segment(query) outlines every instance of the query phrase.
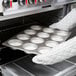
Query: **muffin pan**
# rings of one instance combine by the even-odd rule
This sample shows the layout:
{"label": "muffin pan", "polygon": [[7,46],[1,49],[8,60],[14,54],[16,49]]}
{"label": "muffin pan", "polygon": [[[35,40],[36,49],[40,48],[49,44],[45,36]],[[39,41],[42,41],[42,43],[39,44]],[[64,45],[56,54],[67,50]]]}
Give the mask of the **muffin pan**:
{"label": "muffin pan", "polygon": [[42,27],[39,25],[33,25],[28,29],[24,30],[18,34],[11,38],[2,44],[5,45],[14,49],[16,49],[24,51],[25,53],[32,54],[37,54],[46,53],[50,53],[48,52],[52,50],[51,49],[63,42],[68,38],[71,33],[67,31],[60,30],[52,28],[46,27],[48,28]]}

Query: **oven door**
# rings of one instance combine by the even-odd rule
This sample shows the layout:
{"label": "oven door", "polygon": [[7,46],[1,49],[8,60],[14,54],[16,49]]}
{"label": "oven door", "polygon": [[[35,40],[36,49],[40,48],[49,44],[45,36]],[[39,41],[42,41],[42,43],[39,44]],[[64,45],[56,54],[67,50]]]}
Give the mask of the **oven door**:
{"label": "oven door", "polygon": [[[2,21],[0,21],[0,26],[1,30],[0,28],[1,32],[0,30],[1,38],[1,44],[0,49],[1,47],[0,56],[0,65],[4,64],[11,61],[26,55],[27,56],[27,54],[26,54],[22,51],[13,49],[2,45],[2,43],[8,40],[9,39],[23,30],[27,29],[28,28],[32,25],[36,24],[37,25],[38,24],[43,26],[46,27],[51,24],[58,21],[59,20],[60,20],[63,15],[62,13],[63,9],[61,8],[56,10],[50,11],[45,12],[32,15],[22,17],[11,19],[6,20]],[[44,16],[44,20],[43,18]]]}

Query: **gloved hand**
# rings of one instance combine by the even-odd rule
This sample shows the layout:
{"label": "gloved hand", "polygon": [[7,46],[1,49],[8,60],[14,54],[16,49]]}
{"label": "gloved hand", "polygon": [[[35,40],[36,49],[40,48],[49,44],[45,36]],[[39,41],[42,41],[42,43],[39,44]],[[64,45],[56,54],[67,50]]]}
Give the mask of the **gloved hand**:
{"label": "gloved hand", "polygon": [[[45,54],[41,54],[37,55],[35,57],[34,56],[32,60],[34,63],[47,65],[56,64],[54,63],[60,62],[71,57],[76,55],[76,35],[75,37],[69,40],[58,45],[54,48],[49,51],[49,52]],[[54,28],[62,30],[68,31],[74,27],[76,26],[76,9],[73,9],[70,13],[65,16],[62,20],[50,26],[52,28]]]}
{"label": "gloved hand", "polygon": [[35,56],[35,58],[34,56],[32,60],[34,63],[46,65],[51,65],[62,61],[76,55],[76,35],[75,37],[69,40],[58,45],[54,48],[49,51],[49,52],[45,54],[40,54]]}
{"label": "gloved hand", "polygon": [[75,8],[73,9],[72,10],[72,11],[66,15],[63,19],[58,22],[51,25],[49,27],[58,29],[68,31],[74,27],[76,26],[76,8]]}

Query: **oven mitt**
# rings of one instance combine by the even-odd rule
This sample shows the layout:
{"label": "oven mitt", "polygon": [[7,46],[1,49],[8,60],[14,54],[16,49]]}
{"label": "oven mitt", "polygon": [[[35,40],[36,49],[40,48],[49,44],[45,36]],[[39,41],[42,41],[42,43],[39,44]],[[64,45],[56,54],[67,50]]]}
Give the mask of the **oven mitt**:
{"label": "oven mitt", "polygon": [[63,19],[58,22],[51,25],[49,27],[58,29],[68,31],[74,27],[76,26],[76,8],[75,8],[71,10],[72,11],[68,13]]}
{"label": "oven mitt", "polygon": [[[37,55],[34,57],[33,57],[32,61],[35,63],[40,64],[51,65],[62,61],[76,55],[76,35],[75,37],[69,40],[58,45],[54,48],[50,50],[50,53],[49,51],[45,54],[41,54]],[[56,23],[50,26],[52,28],[54,28],[62,30],[68,31],[74,27],[76,26],[76,8],[75,8],[71,10],[71,12],[66,15],[63,19]]]}
{"label": "oven mitt", "polygon": [[54,48],[50,50],[51,51],[45,54],[40,54],[35,56],[35,58],[34,56],[32,60],[34,63],[46,65],[50,65],[60,62],[69,58],[76,55],[76,36],[71,39],[69,39],[69,40],[62,43],[58,45]]}

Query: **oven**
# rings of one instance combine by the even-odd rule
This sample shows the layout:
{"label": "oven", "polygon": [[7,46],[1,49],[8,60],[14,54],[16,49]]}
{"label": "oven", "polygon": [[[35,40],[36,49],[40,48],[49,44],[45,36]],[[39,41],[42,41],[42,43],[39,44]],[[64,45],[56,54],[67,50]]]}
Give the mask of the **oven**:
{"label": "oven", "polygon": [[[63,61],[59,63],[52,65],[44,66],[46,65],[40,65],[36,64],[31,61],[34,54],[28,54],[20,50],[14,49],[7,46],[3,45],[3,43],[12,37],[24,30],[29,28],[32,25],[39,25],[43,27],[47,27],[52,24],[57,22],[62,19],[65,15],[71,11],[71,9],[75,8],[76,6],[76,1],[74,0],[43,0],[1,0],[0,5],[0,72],[2,76],[75,76],[76,74],[76,56],[69,59]],[[74,37],[72,36],[76,35],[76,28],[73,28],[72,34],[71,34],[69,38]]]}

